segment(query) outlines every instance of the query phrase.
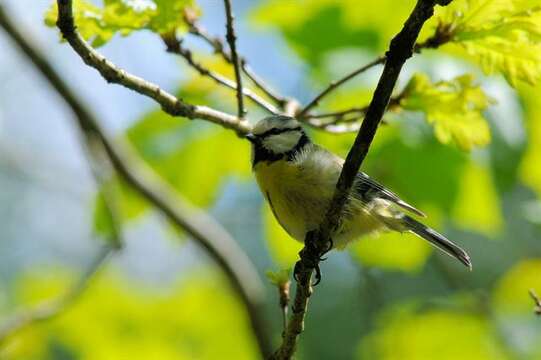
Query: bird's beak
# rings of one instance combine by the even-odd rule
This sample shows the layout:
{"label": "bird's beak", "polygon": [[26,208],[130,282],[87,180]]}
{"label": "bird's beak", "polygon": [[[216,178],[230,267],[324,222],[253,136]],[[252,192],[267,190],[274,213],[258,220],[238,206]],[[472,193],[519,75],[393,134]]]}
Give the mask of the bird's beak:
{"label": "bird's beak", "polygon": [[254,144],[257,142],[257,138],[254,134],[250,133],[249,133],[245,136],[247,140]]}

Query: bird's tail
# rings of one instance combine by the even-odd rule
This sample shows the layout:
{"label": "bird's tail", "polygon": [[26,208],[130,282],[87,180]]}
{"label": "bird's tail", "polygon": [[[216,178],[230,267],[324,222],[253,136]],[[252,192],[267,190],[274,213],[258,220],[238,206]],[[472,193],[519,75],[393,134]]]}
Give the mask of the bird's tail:
{"label": "bird's tail", "polygon": [[432,245],[458,260],[468,267],[471,271],[472,265],[469,255],[464,250],[431,228],[408,216],[404,216],[402,219],[404,224],[407,229],[431,243]]}

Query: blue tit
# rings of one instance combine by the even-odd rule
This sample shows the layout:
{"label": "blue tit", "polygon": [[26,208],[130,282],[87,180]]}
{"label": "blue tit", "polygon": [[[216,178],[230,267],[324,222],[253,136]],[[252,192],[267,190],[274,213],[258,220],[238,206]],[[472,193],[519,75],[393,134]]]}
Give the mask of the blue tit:
{"label": "blue tit", "polygon": [[[246,137],[252,144],[252,166],[260,189],[269,204],[276,219],[289,235],[303,243],[307,232],[317,229],[321,223],[335,191],[335,187],[344,163],[343,159],[312,142],[295,118],[283,116],[272,116],[259,121]],[[425,216],[422,212],[407,203],[364,173],[359,171],[343,211],[343,215],[337,228],[331,236],[333,246],[339,249],[344,248],[348,243],[365,235],[385,231],[411,232],[421,237],[440,250],[457,259],[471,269],[470,257],[465,251],[442,235],[407,214]]]}

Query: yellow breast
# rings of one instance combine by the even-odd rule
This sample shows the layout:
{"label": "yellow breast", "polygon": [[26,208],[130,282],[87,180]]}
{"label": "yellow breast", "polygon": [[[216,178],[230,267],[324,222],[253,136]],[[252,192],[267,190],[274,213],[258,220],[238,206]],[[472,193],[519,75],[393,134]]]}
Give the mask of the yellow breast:
{"label": "yellow breast", "polygon": [[262,162],[256,164],[255,169],[256,179],[262,192],[266,198],[277,220],[284,229],[294,238],[299,241],[303,241],[307,228],[315,219],[309,218],[317,215],[308,213],[303,209],[306,202],[310,202],[299,187],[303,183],[300,181],[301,174],[299,168],[285,161],[277,161],[272,163]]}

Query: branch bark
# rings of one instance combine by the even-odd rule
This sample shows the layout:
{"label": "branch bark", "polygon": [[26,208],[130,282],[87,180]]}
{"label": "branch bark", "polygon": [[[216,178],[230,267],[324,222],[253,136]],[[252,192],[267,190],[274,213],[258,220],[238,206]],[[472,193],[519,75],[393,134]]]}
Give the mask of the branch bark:
{"label": "branch bark", "polygon": [[340,175],[333,198],[323,222],[318,230],[310,232],[306,235],[304,247],[299,254],[301,258],[297,264],[297,284],[292,314],[280,348],[272,355],[276,359],[290,359],[295,352],[299,336],[303,329],[308,302],[312,292],[311,280],[314,268],[318,268],[321,257],[331,240],[331,234],[338,227],[343,208],[346,202],[355,178],[366,155],[388,104],[393,90],[404,63],[412,56],[415,43],[423,24],[433,15],[435,4],[448,4],[450,0],[418,0],[415,7],[405,23],[402,29],[392,40],[388,51],[385,57],[385,65],[369,106],[364,120],[353,145],[349,152]]}
{"label": "branch bark", "polygon": [[534,309],[534,313],[541,316],[541,300],[533,289],[530,289],[529,292],[530,296],[534,302],[535,306]]}
{"label": "branch bark", "polygon": [[233,64],[236,82],[237,94],[238,116],[240,119],[244,118],[246,111],[244,107],[243,98],[243,93],[242,76],[240,68],[240,62],[239,57],[237,53],[236,42],[237,39],[234,28],[234,17],[232,9],[231,0],[224,0],[225,9],[226,17],[226,38],[230,48],[231,54],[231,59]]}
{"label": "branch bark", "polygon": [[[114,142],[109,139],[90,110],[78,99],[45,58],[30,42],[12,29],[18,35],[14,39],[25,54],[48,81],[73,112],[80,127],[85,133],[91,134],[99,140],[116,172],[139,194],[164,215],[169,221],[192,237],[216,263],[226,276],[232,287],[239,296],[246,310],[262,356],[266,357],[271,353],[271,349],[262,315],[262,308],[264,291],[262,283],[253,265],[232,237],[216,221],[206,214],[193,208],[136,156],[127,143],[120,141]],[[66,17],[73,19],[71,15],[71,0],[58,0],[59,10]],[[71,36],[75,36],[76,46],[86,45],[72,28]],[[8,21],[4,15],[3,20]]]}
{"label": "branch bark", "polygon": [[57,0],[58,8],[58,15],[57,26],[66,40],[86,64],[96,69],[106,81],[118,84],[151,98],[161,105],[162,109],[167,113],[173,116],[180,116],[192,119],[201,119],[209,121],[235,131],[241,136],[249,132],[250,127],[246,122],[239,118],[234,116],[205,106],[189,104],[162,89],[157,85],[129,73],[114,64],[90,46],[81,36],[77,31],[74,22],[71,0]]}

